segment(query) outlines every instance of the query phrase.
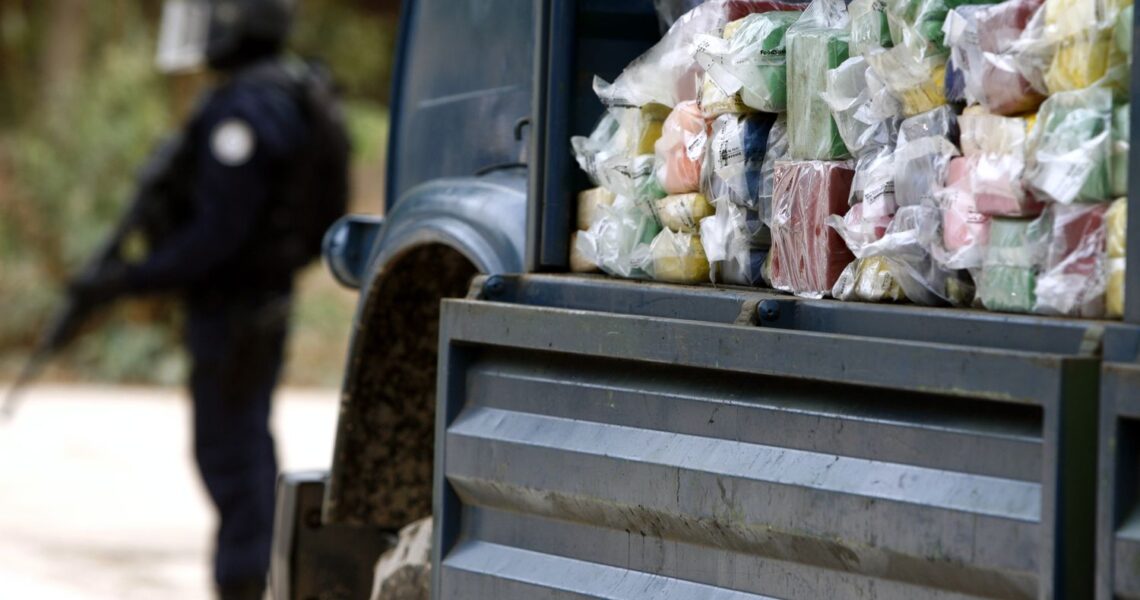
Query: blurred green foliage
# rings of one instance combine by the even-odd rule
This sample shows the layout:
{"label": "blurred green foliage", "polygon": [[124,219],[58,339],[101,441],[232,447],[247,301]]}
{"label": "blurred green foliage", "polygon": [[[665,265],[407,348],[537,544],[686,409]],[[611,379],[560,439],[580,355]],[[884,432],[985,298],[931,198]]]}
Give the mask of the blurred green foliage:
{"label": "blurred green foliage", "polygon": [[[0,313],[0,378],[9,375],[19,356],[27,353],[57,302],[66,277],[93,251],[127,204],[136,171],[159,138],[177,127],[177,107],[190,103],[191,86],[177,85],[155,72],[153,60],[158,0],[66,0],[82,8],[84,19],[66,21],[51,12],[56,3],[0,0],[0,294],[6,306]],[[293,50],[306,57],[319,57],[329,64],[343,88],[358,170],[380,174],[387,133],[387,101],[394,19],[346,0],[305,0],[294,36]],[[162,301],[124,302],[89,331],[63,358],[58,375],[113,382],[174,383],[183,379],[186,368],[179,341],[177,303]],[[339,382],[355,298],[334,286],[323,272],[307,273],[295,318],[293,354],[297,383],[331,385]],[[60,39],[80,41],[71,58],[57,56]],[[356,205],[380,206],[379,197],[357,200]],[[77,31],[52,31],[62,26]]]}

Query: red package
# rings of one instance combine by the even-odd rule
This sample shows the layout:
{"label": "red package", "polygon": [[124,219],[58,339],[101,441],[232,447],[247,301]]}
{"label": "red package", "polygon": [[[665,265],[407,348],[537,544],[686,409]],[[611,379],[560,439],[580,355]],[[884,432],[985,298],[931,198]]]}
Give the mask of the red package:
{"label": "red package", "polygon": [[840,161],[782,161],[775,164],[771,230],[772,237],[771,266],[773,287],[807,297],[822,297],[830,293],[841,273],[854,257],[838,233],[826,223],[830,215],[844,216],[849,209],[848,200],[854,172],[849,163]]}
{"label": "red package", "polygon": [[997,53],[1005,53],[1010,51],[1014,42],[1018,39],[1035,13],[1045,0],[1008,0],[980,11],[976,15],[979,48],[984,52]]}
{"label": "red package", "polygon": [[737,20],[751,14],[779,11],[802,11],[807,7],[807,3],[789,2],[783,2],[775,0],[728,0],[725,4],[725,13],[728,23]]}
{"label": "red package", "polygon": [[1044,100],[1044,96],[1036,91],[1016,67],[1013,52],[1013,44],[1021,35],[1036,11],[1043,4],[1043,0],[1008,0],[976,13],[979,49],[983,52],[980,81],[983,91],[981,102],[994,114],[1011,115],[1033,110]]}
{"label": "red package", "polygon": [[1036,283],[1036,312],[1084,317],[1100,317],[1104,316],[1106,279],[1106,241],[1107,237],[1106,218],[1108,203],[1095,204],[1053,205],[1049,208],[1052,219],[1052,234],[1045,256],[1044,268]]}

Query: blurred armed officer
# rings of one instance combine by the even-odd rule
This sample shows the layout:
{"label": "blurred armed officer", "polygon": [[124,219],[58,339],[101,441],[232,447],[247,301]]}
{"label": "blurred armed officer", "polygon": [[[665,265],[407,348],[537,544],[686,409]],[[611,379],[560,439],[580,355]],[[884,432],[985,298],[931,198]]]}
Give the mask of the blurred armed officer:
{"label": "blurred armed officer", "polygon": [[186,341],[193,366],[189,384],[194,406],[194,451],[202,478],[219,514],[214,571],[219,597],[224,600],[262,599],[269,562],[277,467],[269,420],[271,399],[281,368],[295,272],[318,254],[322,231],[345,209],[348,145],[335,98],[323,70],[282,56],[293,13],[293,0],[166,0],[157,63],[164,72],[187,71],[204,63],[218,75],[219,84],[205,95],[180,136],[149,177],[162,182],[164,210],[177,223],[151,244],[146,259],[82,277],[72,283],[73,296],[98,304],[123,294],[175,291],[184,297],[187,313]]}

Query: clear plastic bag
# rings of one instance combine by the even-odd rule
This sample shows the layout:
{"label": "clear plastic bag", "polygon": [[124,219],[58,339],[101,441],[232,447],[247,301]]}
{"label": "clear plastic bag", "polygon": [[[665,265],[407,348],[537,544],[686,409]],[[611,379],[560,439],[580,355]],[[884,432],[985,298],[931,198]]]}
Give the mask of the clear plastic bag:
{"label": "clear plastic bag", "polygon": [[924,56],[922,50],[910,44],[900,44],[890,49],[866,55],[867,60],[894,97],[901,103],[903,116],[909,117],[924,113],[946,104],[944,85],[946,66],[946,56]]}
{"label": "clear plastic bag", "polygon": [[1083,90],[1054,94],[1043,103],[1029,142],[1030,153],[1028,157],[1025,179],[1029,189],[1038,199],[1067,204],[1074,202],[1102,201],[1110,198],[1109,156],[1111,147],[1112,96],[1110,91],[1100,88],[1091,88]]}
{"label": "clear plastic bag", "polygon": [[633,198],[648,199],[664,195],[654,176],[655,159],[652,153],[654,145],[661,134],[663,122],[669,110],[659,104],[637,109],[610,109],[605,112],[589,137],[575,136],[570,141],[578,164],[594,184],[612,191],[617,194]]}
{"label": "clear plastic bag", "polygon": [[574,246],[582,259],[598,266],[608,274],[625,278],[642,278],[646,276],[642,268],[645,263],[650,243],[661,229],[656,219],[643,203],[619,195],[611,206],[599,206],[601,216],[587,231],[579,232]]}
{"label": "clear plastic bag", "polygon": [[1111,164],[1111,171],[1112,179],[1111,192],[1113,196],[1123,196],[1127,194],[1130,144],[1129,138],[1131,134],[1130,123],[1130,102],[1115,107],[1113,113]]}
{"label": "clear plastic bag", "polygon": [[696,35],[694,46],[694,58],[722,94],[738,97],[745,107],[766,112],[781,112],[787,109],[787,81],[785,36],[788,29],[801,15],[801,11],[776,11],[750,15],[725,27],[724,40],[711,35]]}
{"label": "clear plastic bag", "polygon": [[950,269],[979,269],[983,263],[985,247],[988,241],[990,217],[979,212],[968,175],[969,165],[966,157],[957,157],[951,160],[946,187],[936,192],[942,216],[941,233],[941,244],[933,247],[932,251],[937,262]]}
{"label": "clear plastic bag", "polygon": [[693,192],[700,190],[701,173],[708,137],[707,126],[700,109],[696,102],[689,101],[678,104],[665,120],[662,129],[662,134],[655,144],[656,165],[655,174],[660,187],[668,194],[679,194]]}
{"label": "clear plastic bag", "polygon": [[685,194],[671,195],[654,201],[654,212],[662,226],[675,232],[694,233],[698,232],[701,220],[713,214],[714,210],[703,194],[695,192]]}
{"label": "clear plastic bag", "polygon": [[737,204],[757,209],[764,182],[764,159],[769,147],[777,117],[769,113],[755,113],[747,115],[724,115],[716,119],[711,126],[711,134],[702,175],[704,179],[701,187],[707,198],[714,199],[725,197]]}
{"label": "clear plastic bag", "polygon": [[820,96],[827,86],[827,71],[837,67],[848,58],[848,13],[842,0],[814,0],[801,18],[788,29],[786,38],[788,58],[788,127],[790,154],[795,159],[822,160],[844,158],[848,153],[827,104]]}
{"label": "clear plastic bag", "polygon": [[772,236],[771,283],[775,288],[802,296],[819,298],[830,293],[840,274],[853,257],[838,233],[826,225],[829,215],[843,215],[847,212],[851,181],[854,174],[849,163],[834,161],[781,161],[776,164],[772,219],[770,223]]}
{"label": "clear plastic bag", "polygon": [[1047,212],[1034,219],[1021,219],[994,217],[991,222],[989,239],[978,287],[978,294],[983,306],[990,310],[1006,312],[1031,312],[1036,304],[1036,280],[1042,264],[1050,230]]}
{"label": "clear plastic bag", "polygon": [[700,227],[701,240],[710,265],[710,276],[713,283],[723,282],[737,285],[756,286],[762,284],[762,265],[767,255],[767,251],[753,247],[753,235],[746,210],[722,197],[715,202],[716,208],[716,215],[702,219]]}
{"label": "clear plastic bag", "polygon": [[820,96],[831,110],[834,121],[841,138],[852,155],[859,157],[865,152],[874,152],[883,147],[890,145],[897,134],[901,113],[901,106],[888,92],[864,57],[857,56],[848,59],[838,67],[827,72],[827,86]]}
{"label": "clear plastic bag", "polygon": [[1103,318],[1105,311],[1106,271],[1106,238],[1107,232],[1105,220],[1108,204],[1081,205],[1054,205],[1049,206],[1052,234],[1046,250],[1044,265],[1035,287],[1036,300],[1035,311],[1039,313],[1091,318]]}
{"label": "clear plastic bag", "polygon": [[981,85],[980,78],[981,65],[983,61],[978,32],[978,16],[990,7],[979,5],[957,7],[950,11],[943,26],[945,42],[949,48],[950,56],[946,71],[945,94],[947,101],[975,103],[979,102]]}
{"label": "clear plastic bag", "polygon": [[1050,94],[1084,89],[1103,79],[1107,75],[1109,64],[1109,53],[1112,46],[1112,27],[1094,27],[1069,35],[1057,42],[1051,63],[1045,73],[1045,84]]}
{"label": "clear plastic bag", "polygon": [[598,187],[583,191],[578,195],[577,216],[577,229],[582,230],[588,230],[602,215],[599,206],[611,206],[616,199],[616,195],[605,188]]}
{"label": "clear plastic bag", "polygon": [[648,257],[643,266],[644,270],[656,281],[675,283],[701,283],[709,280],[709,264],[699,235],[675,232],[664,228],[653,240],[648,253]]}
{"label": "clear plastic bag", "polygon": [[[1035,110],[1044,98],[1040,88],[1044,85],[1043,62],[1050,51],[1046,48],[1035,48],[1032,39],[1035,30],[1026,31],[1035,12],[1039,10],[1042,0],[1007,0],[977,13],[978,46],[981,60],[975,76],[967,78],[968,86],[973,85],[976,99],[994,114],[1005,115],[1019,114]],[[1034,66],[1027,75],[1023,70],[1025,62]],[[1019,55],[1024,51],[1027,59],[1039,59],[1022,61]],[[1046,56],[1036,56],[1043,52]]]}
{"label": "clear plastic bag", "polygon": [[1107,272],[1106,315],[1111,318],[1119,318],[1123,317],[1124,301],[1124,281],[1126,262],[1127,198],[1120,198],[1111,203],[1106,216],[1107,238]]}
{"label": "clear plastic bag", "polygon": [[583,231],[576,231],[571,233],[570,243],[569,264],[570,271],[574,273],[591,273],[601,271],[595,262],[583,254],[578,244],[579,235],[586,233]]}
{"label": "clear plastic bag", "polygon": [[[773,0],[709,0],[678,17],[659,42],[644,54],[630,63],[612,84],[598,77],[594,79],[594,91],[602,102],[608,106],[637,107],[652,103],[658,103],[672,107],[681,102],[697,100],[703,71],[692,56],[693,41],[697,35],[721,31],[726,24],[750,14],[774,11],[796,11],[801,5]],[[670,10],[670,17],[676,10]]]}
{"label": "clear plastic bag", "polygon": [[937,205],[933,193],[945,184],[950,159],[959,154],[956,145],[959,132],[956,118],[952,109],[946,105],[904,120],[901,125],[894,161],[895,173],[895,199],[898,206]]}
{"label": "clear plastic bag", "polygon": [[895,274],[903,269],[885,256],[874,256],[861,259],[857,259],[848,265],[838,279],[832,290],[832,297],[844,301],[879,302],[900,302],[908,300]]}
{"label": "clear plastic bag", "polygon": [[769,135],[768,144],[761,170],[761,182],[757,208],[761,220],[766,225],[770,223],[772,212],[772,197],[774,189],[774,173],[776,162],[789,159],[789,142],[787,134],[787,120],[785,114],[780,114],[774,123]]}
{"label": "clear plastic bag", "polygon": [[886,10],[886,3],[881,0],[854,0],[848,6],[850,18],[850,55],[855,56],[865,55],[877,49],[892,47],[893,43],[891,39]]}
{"label": "clear plastic bag", "polygon": [[965,271],[946,268],[933,259],[931,249],[938,241],[941,212],[938,208],[927,206],[900,207],[880,238],[859,248],[854,254],[859,260],[878,256],[886,260],[881,267],[888,269],[909,300],[917,304],[967,306],[973,300],[973,284]]}
{"label": "clear plastic bag", "polygon": [[974,196],[978,213],[997,216],[1032,216],[1040,213],[1044,205],[1035,200],[1025,189],[1023,183],[1028,147],[1028,140],[1034,119],[983,114],[964,114],[959,117],[962,149],[969,159],[969,185]]}
{"label": "clear plastic bag", "polygon": [[865,213],[871,218],[893,215],[897,207],[895,193],[894,146],[885,146],[873,152],[866,152],[857,160],[852,187],[851,204],[866,204]]}

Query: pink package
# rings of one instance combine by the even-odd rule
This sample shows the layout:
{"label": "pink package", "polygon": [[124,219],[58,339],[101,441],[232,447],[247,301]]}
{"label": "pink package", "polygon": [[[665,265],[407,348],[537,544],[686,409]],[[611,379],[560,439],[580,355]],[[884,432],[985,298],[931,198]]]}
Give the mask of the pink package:
{"label": "pink package", "polygon": [[1018,154],[994,154],[990,153],[969,157],[969,176],[977,211],[985,215],[1014,217],[1039,215],[1045,206],[1040,202],[1036,201],[1024,187],[1021,179],[1024,168],[1024,158]]}
{"label": "pink package", "polygon": [[969,161],[963,157],[956,157],[950,161],[946,190],[942,196],[942,221],[943,243],[948,251],[958,251],[973,247],[982,248],[988,241],[990,217],[978,212],[974,196],[969,188],[968,169]]}
{"label": "pink package", "polygon": [[708,138],[707,124],[696,101],[686,101],[678,104],[662,124],[662,136],[655,142],[656,166],[656,176],[664,191],[669,194],[681,194],[699,191],[702,165]]}
{"label": "pink package", "polygon": [[771,258],[772,286],[778,289],[809,297],[822,297],[830,293],[841,272],[855,258],[839,234],[826,223],[831,215],[845,216],[849,208],[848,199],[854,171],[849,163],[841,161],[780,161],[775,166],[771,228],[772,240]]}

